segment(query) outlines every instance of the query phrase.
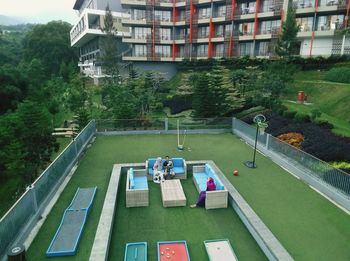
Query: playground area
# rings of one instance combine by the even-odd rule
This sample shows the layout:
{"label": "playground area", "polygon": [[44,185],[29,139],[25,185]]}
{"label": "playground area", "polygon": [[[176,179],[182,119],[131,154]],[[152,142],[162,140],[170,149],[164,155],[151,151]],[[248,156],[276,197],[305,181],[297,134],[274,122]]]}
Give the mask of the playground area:
{"label": "playground area", "polygon": [[[350,256],[346,245],[350,238],[350,233],[347,229],[350,225],[348,215],[316,192],[275,164],[269,159],[258,153],[256,159],[259,167],[251,170],[243,165],[243,161],[251,159],[253,150],[233,134],[217,134],[213,135],[187,135],[183,150],[178,150],[177,135],[149,135],[98,137],[81,160],[78,168],[68,184],[27,252],[28,260],[43,260],[49,243],[54,236],[63,214],[75,194],[77,187],[99,187],[75,257],[58,257],[54,260],[88,260],[89,258],[101,212],[113,164],[131,162],[145,162],[146,158],[161,156],[182,157],[188,160],[214,160],[228,179],[234,186],[293,257],[302,260],[348,260]],[[164,208],[162,204],[160,185],[149,181],[150,192],[149,207],[125,208],[125,189],[118,189],[117,207],[114,221],[109,254],[109,260],[119,260],[124,257],[125,247],[128,242],[148,242],[148,260],[157,260],[157,242],[186,240],[191,260],[206,260],[208,256],[203,241],[228,238],[239,260],[266,260],[266,257],[232,208],[208,210],[200,208],[192,209],[188,206],[196,201],[198,194],[189,174],[188,179],[181,181],[187,200],[186,207]],[[119,186],[125,188],[126,177],[125,172],[121,177]],[[238,177],[232,174],[236,168],[239,172]],[[332,244],[328,243],[331,237]]]}

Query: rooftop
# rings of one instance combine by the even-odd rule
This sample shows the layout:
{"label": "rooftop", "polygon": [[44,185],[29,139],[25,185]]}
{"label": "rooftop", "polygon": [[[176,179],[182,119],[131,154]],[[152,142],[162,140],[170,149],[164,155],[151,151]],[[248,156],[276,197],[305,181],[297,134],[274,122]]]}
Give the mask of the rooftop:
{"label": "rooftop", "polygon": [[[307,185],[293,176],[261,154],[257,155],[257,169],[247,169],[242,162],[251,158],[253,149],[233,134],[197,134],[186,137],[185,151],[178,151],[176,147],[177,137],[173,135],[98,136],[81,160],[78,168],[63,192],[28,251],[27,256],[30,260],[41,260],[45,258],[45,252],[60,222],[63,212],[70,202],[77,188],[98,186],[98,191],[76,255],[65,259],[88,260],[91,250],[113,164],[117,163],[144,162],[147,158],[167,155],[183,157],[187,160],[213,160],[233,185],[292,256],[299,260],[349,260],[347,244],[350,238],[350,220],[347,214]],[[115,260],[123,256],[126,242],[148,241],[149,259],[154,261],[156,253],[156,242],[164,240],[187,240],[192,260],[205,260],[206,256],[203,241],[210,239],[228,238],[240,260],[265,260],[266,258],[240,219],[232,208],[212,210],[198,209],[190,209],[189,204],[196,201],[197,193],[190,174],[188,180],[181,181],[187,198],[187,207],[163,208],[161,204],[160,190],[157,184],[150,183],[150,206],[145,208],[125,208],[125,175],[123,175],[119,186],[116,212],[110,245],[109,260]],[[239,170],[239,177],[232,175],[234,168]]]}

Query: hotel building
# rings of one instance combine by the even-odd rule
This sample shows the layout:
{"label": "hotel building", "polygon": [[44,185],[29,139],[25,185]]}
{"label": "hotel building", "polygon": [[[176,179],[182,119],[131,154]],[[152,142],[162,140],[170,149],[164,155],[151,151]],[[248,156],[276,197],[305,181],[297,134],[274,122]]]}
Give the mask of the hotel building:
{"label": "hotel building", "polygon": [[105,10],[108,4],[113,16],[114,26],[117,30],[116,38],[117,36],[118,51],[121,55],[130,48],[127,44],[122,43],[122,37],[130,37],[129,28],[125,27],[121,24],[122,19],[127,19],[131,16],[125,12],[118,1],[104,0],[76,0],[73,9],[78,11],[79,17],[78,22],[73,27],[70,32],[71,46],[78,48],[79,52],[79,66],[82,73],[94,79],[95,83],[98,84],[99,79],[106,76],[103,72],[99,59],[103,54],[103,40],[106,34],[102,30],[104,27]]}
{"label": "hotel building", "polygon": [[350,54],[350,34],[347,38],[348,19],[350,4],[350,0],[297,0],[293,2],[286,0],[124,0],[119,1],[95,0],[76,0],[74,7],[80,14],[79,22],[74,26],[71,32],[71,45],[80,48],[80,66],[84,72],[89,73],[98,77],[103,75],[96,58],[102,54],[101,39],[104,34],[100,29],[103,25],[104,10],[108,2],[115,18],[118,31],[120,49],[125,63],[133,62],[134,66],[144,69],[159,70],[168,73],[169,78],[176,70],[173,62],[179,62],[185,59],[194,60],[213,58],[227,58],[240,56],[261,57],[275,57],[274,48],[279,36],[282,32],[282,23],[285,19],[288,7],[292,5],[296,10],[296,20],[300,26],[300,30],[297,36],[300,40],[300,56],[334,55]]}

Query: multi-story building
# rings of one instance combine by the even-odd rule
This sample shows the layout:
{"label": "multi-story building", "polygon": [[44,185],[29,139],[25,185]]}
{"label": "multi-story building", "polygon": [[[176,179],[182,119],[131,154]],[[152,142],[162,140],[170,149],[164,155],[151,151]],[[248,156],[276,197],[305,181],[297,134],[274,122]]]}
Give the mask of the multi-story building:
{"label": "multi-story building", "polygon": [[300,26],[300,32],[297,34],[301,41],[300,51],[300,55],[305,56],[321,55],[324,56],[346,54],[350,54],[350,35],[347,40],[343,30],[348,28],[348,20],[350,4],[350,1],[346,0],[296,0],[293,4],[296,9],[296,18],[297,22]]}
{"label": "multi-story building", "polygon": [[103,71],[99,59],[103,54],[103,40],[106,34],[102,29],[104,28],[104,23],[105,11],[107,4],[112,12],[114,22],[114,26],[117,30],[117,35],[116,33],[118,48],[120,55],[130,47],[126,44],[123,44],[121,39],[124,37],[130,36],[129,29],[125,27],[121,24],[122,19],[128,19],[130,16],[122,8],[119,1],[99,0],[76,0],[73,8],[78,11],[79,15],[78,22],[73,27],[70,32],[71,46],[79,48],[79,66],[82,73],[94,79],[95,83],[98,84],[99,79],[106,76]]}
{"label": "multi-story building", "polygon": [[124,55],[123,59],[129,61],[165,61],[169,62],[180,61],[184,59],[201,59],[240,56],[248,55],[253,56],[273,56],[273,47],[282,28],[281,22],[286,4],[281,0],[190,0],[122,0],[122,6],[129,9],[130,19],[122,19],[123,25],[131,27],[131,38],[124,37],[123,42],[131,44],[131,51],[128,55]]}
{"label": "multi-story building", "polygon": [[[176,71],[174,63],[186,59],[228,58],[238,56],[265,57],[274,57],[274,47],[282,30],[282,23],[285,19],[288,8],[292,5],[296,10],[296,19],[301,28],[298,37],[301,43],[300,50],[300,55],[304,56],[342,54],[350,54],[350,39],[345,32],[348,27],[348,20],[350,5],[350,0],[283,0],[121,0],[121,2],[115,1],[110,3],[111,10],[119,12],[113,12],[118,29],[118,37],[122,37],[122,42],[118,43],[123,51],[123,61],[128,62],[133,62],[135,67],[166,72],[170,78]],[[80,48],[80,66],[84,72],[97,76],[102,76],[101,67],[96,63],[96,59],[103,51],[100,43],[103,33],[100,29],[103,23],[104,10],[108,0],[76,0],[74,9],[79,10],[80,19],[71,32],[71,44]]]}
{"label": "multi-story building", "polygon": [[346,28],[350,4],[350,0],[295,0],[298,2],[291,2],[287,0],[121,0],[122,7],[129,10],[131,18],[122,20],[123,25],[131,27],[131,37],[124,37],[122,42],[129,43],[132,47],[130,52],[122,58],[127,61],[161,61],[168,62],[181,61],[185,59],[201,59],[239,56],[268,57],[274,56],[274,46],[279,35],[282,31],[282,22],[285,18],[289,5],[296,7],[297,22],[301,25],[298,37],[301,41],[300,55],[317,55],[346,54],[350,47],[350,39],[346,40],[345,36],[337,37],[337,31]]}

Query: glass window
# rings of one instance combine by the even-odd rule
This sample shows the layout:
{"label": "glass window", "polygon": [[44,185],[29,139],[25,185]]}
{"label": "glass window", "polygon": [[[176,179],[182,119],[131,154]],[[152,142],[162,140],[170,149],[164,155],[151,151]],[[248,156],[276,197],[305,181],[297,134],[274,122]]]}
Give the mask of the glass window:
{"label": "glass window", "polygon": [[226,6],[224,5],[220,5],[222,6],[218,6],[217,9],[216,17],[225,17],[226,15]]}
{"label": "glass window", "polygon": [[209,27],[207,26],[205,27],[198,27],[198,38],[208,38],[209,36]]}
{"label": "glass window", "polygon": [[134,51],[133,56],[139,57],[143,57],[147,56],[147,46],[145,45],[135,45],[134,44],[133,53]]}
{"label": "glass window", "polygon": [[170,29],[166,28],[160,28],[160,39],[163,40],[171,40],[171,29],[169,28]]}
{"label": "glass window", "polygon": [[223,37],[224,35],[224,25],[217,25],[215,29],[215,36],[218,37]]}
{"label": "glass window", "polygon": [[207,57],[208,55],[208,45],[204,44],[206,45],[198,45],[197,48],[197,56],[200,57]]}
{"label": "glass window", "polygon": [[137,20],[144,20],[146,16],[145,15],[145,10],[141,10],[135,9],[133,11],[132,19]]}
{"label": "glass window", "polygon": [[223,57],[224,55],[224,44],[216,44],[215,47],[215,57]]}
{"label": "glass window", "polygon": [[240,57],[241,56],[250,55],[248,56],[252,55],[252,49],[253,43],[249,42],[247,43],[239,43],[238,49]]}
{"label": "glass window", "polygon": [[296,18],[296,21],[299,26],[299,31],[301,32],[305,32],[312,31],[313,23],[313,17],[303,17],[299,18]]}
{"label": "glass window", "polygon": [[243,23],[239,25],[239,30],[242,35],[252,35],[253,33],[254,27],[254,23]]}
{"label": "glass window", "polygon": [[171,57],[171,49],[169,45],[155,45],[155,51],[156,55],[160,56],[161,57]]}
{"label": "glass window", "polygon": [[200,8],[198,11],[198,18],[201,19],[210,18],[211,14],[211,8],[209,7],[207,8]]}

